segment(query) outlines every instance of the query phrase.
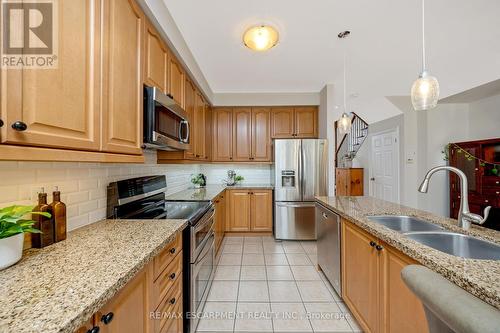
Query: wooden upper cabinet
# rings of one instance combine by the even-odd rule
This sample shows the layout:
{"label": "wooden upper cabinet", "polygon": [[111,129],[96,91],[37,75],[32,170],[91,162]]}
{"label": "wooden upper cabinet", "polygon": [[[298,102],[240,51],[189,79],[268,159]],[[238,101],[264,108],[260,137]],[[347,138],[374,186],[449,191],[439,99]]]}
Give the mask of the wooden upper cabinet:
{"label": "wooden upper cabinet", "polygon": [[188,79],[186,79],[185,88],[185,109],[188,115],[189,127],[190,131],[189,135],[190,137],[189,142],[190,144],[190,148],[184,152],[185,158],[190,159],[194,158],[195,154],[194,152],[197,133],[196,132],[195,115],[194,117],[195,105],[195,98],[196,88],[192,82]]}
{"label": "wooden upper cabinet", "polygon": [[[150,309],[147,269],[143,269],[121,290],[103,307],[96,314],[96,318],[100,322],[96,323],[100,328],[100,333],[144,333],[149,332],[149,313],[155,309]],[[113,314],[112,320],[107,324],[103,323],[101,318],[111,313]]]}
{"label": "wooden upper cabinet", "polygon": [[205,102],[200,92],[196,90],[195,95],[195,109],[194,113],[195,129],[195,138],[194,151],[196,159],[205,159],[206,154],[205,147]]}
{"label": "wooden upper cabinet", "polygon": [[250,231],[251,225],[250,221],[251,199],[250,195],[248,190],[229,190],[228,192],[229,210],[229,220],[227,223],[229,231],[237,232],[246,231]]}
{"label": "wooden upper cabinet", "polygon": [[205,106],[204,110],[205,114],[205,154],[204,158],[208,161],[211,160],[212,154],[212,109],[210,105],[205,101]]}
{"label": "wooden upper cabinet", "polygon": [[251,230],[254,231],[268,232],[272,231],[272,190],[251,190],[251,209],[250,213],[251,219]]}
{"label": "wooden upper cabinet", "polygon": [[252,161],[270,161],[272,153],[271,151],[270,118],[270,108],[252,108]]}
{"label": "wooden upper cabinet", "polygon": [[[75,0],[54,2],[58,7],[59,18],[58,39],[59,46],[58,67],[53,69],[5,69],[0,76],[1,90],[0,117],[4,123],[1,129],[1,142],[22,145],[77,149],[98,151],[100,147],[100,85],[101,81],[100,68],[100,46],[101,0]],[[16,131],[11,127],[16,121],[20,130],[24,123],[27,127],[24,131]]]}
{"label": "wooden upper cabinet", "polygon": [[168,75],[168,50],[160,36],[150,22],[146,22],[145,47],[145,83],[150,86],[155,86],[165,93],[168,91],[167,81]]}
{"label": "wooden upper cabinet", "polygon": [[233,116],[231,108],[214,108],[212,112],[212,120],[213,124],[212,129],[213,136],[212,145],[212,161],[219,161],[223,162],[232,160],[232,116]]}
{"label": "wooden upper cabinet", "polygon": [[317,122],[318,112],[317,107],[298,107],[294,109],[295,115],[294,113],[295,121],[294,119],[295,126],[295,137],[300,138],[314,138],[318,136],[318,126]]}
{"label": "wooden upper cabinet", "polygon": [[317,107],[312,106],[310,107],[278,107],[272,108],[271,115],[271,138],[317,138],[318,134],[318,111]]}
{"label": "wooden upper cabinet", "polygon": [[380,311],[379,290],[378,251],[370,244],[375,238],[354,225],[343,220],[342,223],[343,230],[342,253],[342,279],[343,297],[351,310],[355,309],[354,313],[364,331],[369,332],[379,332],[379,309]]}
{"label": "wooden upper cabinet", "polygon": [[173,99],[182,107],[184,107],[185,76],[185,72],[180,63],[174,55],[170,51],[169,58],[169,69],[168,67],[169,75],[168,85],[169,87],[169,94],[171,94]]}
{"label": "wooden upper cabinet", "polygon": [[271,134],[272,138],[292,138],[294,135],[294,111],[293,107],[281,107],[279,108],[273,108],[271,111]]}
{"label": "wooden upper cabinet", "polygon": [[135,154],[141,154],[142,135],[143,89],[143,73],[144,15],[134,0],[109,0],[104,2],[104,30],[103,43],[105,56],[104,60],[103,97],[102,150],[111,152]]}
{"label": "wooden upper cabinet", "polygon": [[233,161],[247,161],[251,160],[251,139],[252,141],[251,131],[252,125],[251,127],[252,114],[250,108],[234,108],[233,111]]}

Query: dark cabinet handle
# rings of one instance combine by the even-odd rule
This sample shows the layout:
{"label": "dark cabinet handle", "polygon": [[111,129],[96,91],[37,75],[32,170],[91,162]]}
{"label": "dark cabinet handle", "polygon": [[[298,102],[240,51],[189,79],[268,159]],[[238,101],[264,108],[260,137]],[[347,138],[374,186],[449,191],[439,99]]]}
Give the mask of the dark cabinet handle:
{"label": "dark cabinet handle", "polygon": [[380,245],[376,245],[376,247],[375,247],[377,251],[380,251],[384,248]]}
{"label": "dark cabinet handle", "polygon": [[175,304],[176,302],[176,298],[172,298],[172,300],[171,298],[169,302],[172,304]]}
{"label": "dark cabinet handle", "polygon": [[172,99],[173,99],[173,95],[169,93],[169,94],[166,95],[171,98]]}
{"label": "dark cabinet handle", "polygon": [[99,326],[95,326],[93,327],[86,332],[88,333],[99,333],[100,329]]}
{"label": "dark cabinet handle", "polygon": [[171,248],[169,252],[172,254],[175,254],[176,253],[176,249],[175,248]]}
{"label": "dark cabinet handle", "polygon": [[372,247],[375,247],[376,243],[374,241],[370,241],[369,245]]}
{"label": "dark cabinet handle", "polygon": [[175,271],[174,273],[170,274],[169,278],[172,280],[175,279],[176,275]]}
{"label": "dark cabinet handle", "polygon": [[114,316],[113,312],[110,312],[106,314],[101,317],[101,321],[105,324],[107,325],[112,321]]}
{"label": "dark cabinet handle", "polygon": [[25,131],[27,129],[27,125],[24,122],[20,121],[15,121],[11,126],[14,130],[19,131]]}
{"label": "dark cabinet handle", "polygon": [[3,127],[4,123],[3,120],[0,119],[0,127]]}

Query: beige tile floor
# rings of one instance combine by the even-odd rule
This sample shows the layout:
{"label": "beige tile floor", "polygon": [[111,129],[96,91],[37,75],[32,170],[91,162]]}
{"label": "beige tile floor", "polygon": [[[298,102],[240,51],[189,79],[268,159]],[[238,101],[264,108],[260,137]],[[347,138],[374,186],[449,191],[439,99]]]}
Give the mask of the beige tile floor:
{"label": "beige tile floor", "polygon": [[271,237],[226,237],[223,244],[214,281],[205,306],[203,318],[200,322],[197,331],[202,332],[349,332],[362,332],[347,308],[323,275],[316,270],[317,259],[316,242],[276,241]]}

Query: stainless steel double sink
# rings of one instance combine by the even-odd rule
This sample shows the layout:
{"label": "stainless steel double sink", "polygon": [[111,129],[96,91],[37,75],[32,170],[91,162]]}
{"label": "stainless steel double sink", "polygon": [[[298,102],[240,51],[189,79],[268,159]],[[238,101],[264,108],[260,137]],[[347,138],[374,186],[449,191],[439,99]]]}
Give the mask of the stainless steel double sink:
{"label": "stainless steel double sink", "polygon": [[378,215],[376,216],[366,216],[369,220],[401,233],[407,237],[427,246],[454,256],[473,259],[477,259],[500,260],[500,246],[471,236],[449,231],[440,226],[418,218],[409,216],[385,215]]}

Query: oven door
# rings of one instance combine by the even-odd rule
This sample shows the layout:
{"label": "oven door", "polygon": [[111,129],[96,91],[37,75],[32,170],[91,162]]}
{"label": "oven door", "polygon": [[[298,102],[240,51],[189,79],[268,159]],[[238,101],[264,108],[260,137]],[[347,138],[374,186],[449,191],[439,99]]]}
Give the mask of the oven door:
{"label": "oven door", "polygon": [[190,128],[187,113],[179,106],[175,102],[170,96],[164,94],[156,88],[150,87],[146,87],[144,93],[145,97],[144,116],[144,142],[146,147],[168,150],[184,150],[190,148]]}
{"label": "oven door", "polygon": [[202,311],[208,295],[214,276],[216,267],[215,264],[215,256],[214,233],[212,232],[204,245],[200,254],[194,263],[191,264],[191,288],[190,292],[191,296],[191,307],[190,311],[195,314],[191,320],[190,329],[191,333],[196,331],[199,318],[198,314]]}
{"label": "oven door", "polygon": [[213,232],[215,208],[211,207],[209,211],[193,226],[191,228],[191,250],[190,248],[191,264],[199,256],[204,244]]}

